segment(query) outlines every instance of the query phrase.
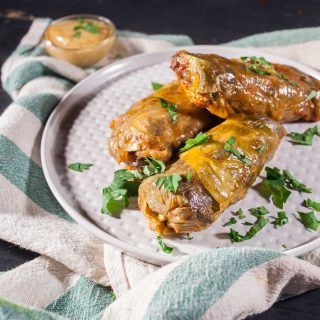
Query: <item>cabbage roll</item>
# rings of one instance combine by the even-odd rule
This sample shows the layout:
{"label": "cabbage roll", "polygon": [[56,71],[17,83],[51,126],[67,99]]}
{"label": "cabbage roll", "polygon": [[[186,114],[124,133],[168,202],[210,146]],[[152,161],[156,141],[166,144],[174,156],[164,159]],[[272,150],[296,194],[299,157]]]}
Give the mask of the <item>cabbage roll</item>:
{"label": "cabbage roll", "polygon": [[[179,160],[170,166],[168,170],[163,173],[152,176],[144,180],[140,186],[138,202],[141,210],[148,219],[149,227],[157,233],[164,235],[200,231],[209,227],[226,208],[245,197],[247,190],[253,183],[261,171],[267,160],[271,159],[285,133],[283,126],[269,118],[251,116],[246,119],[241,117],[230,118],[206,133],[211,137],[206,144],[196,146],[180,154]],[[180,176],[178,186],[175,192],[160,184],[161,180],[170,178]]]}
{"label": "cabbage roll", "polygon": [[[110,154],[116,159],[118,163],[124,162],[130,167],[137,167],[144,157],[151,157],[162,161],[166,163],[171,159],[174,150],[176,149],[187,140],[195,135],[199,132],[207,129],[215,123],[215,118],[206,110],[197,107],[189,101],[183,90],[177,81],[173,81],[135,104],[123,115],[116,120],[113,120],[111,124],[113,131],[109,144]],[[162,108],[161,103],[166,104],[170,108]]]}
{"label": "cabbage roll", "polygon": [[171,65],[191,101],[200,107],[206,108],[212,113],[224,119],[236,114],[260,114],[281,122],[291,122],[301,119],[307,121],[320,121],[320,81],[290,66],[269,63],[262,57],[243,57],[239,59],[229,59],[213,54],[194,54],[183,51],[179,51],[172,59]]}

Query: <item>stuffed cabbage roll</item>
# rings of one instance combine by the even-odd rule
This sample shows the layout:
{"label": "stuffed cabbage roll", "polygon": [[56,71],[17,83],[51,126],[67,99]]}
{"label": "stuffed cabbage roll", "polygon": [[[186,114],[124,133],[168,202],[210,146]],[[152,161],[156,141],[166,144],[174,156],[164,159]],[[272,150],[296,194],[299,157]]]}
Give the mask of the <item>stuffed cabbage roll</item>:
{"label": "stuffed cabbage roll", "polygon": [[138,202],[141,210],[148,219],[149,227],[157,233],[165,235],[200,231],[209,227],[227,207],[245,197],[247,190],[253,183],[261,171],[266,161],[272,157],[285,133],[283,126],[269,118],[250,117],[247,119],[231,118],[207,132],[211,139],[205,144],[196,146],[182,153],[179,160],[163,173],[152,176],[143,181],[140,186]]}
{"label": "stuffed cabbage roll", "polygon": [[206,108],[212,113],[225,119],[234,114],[258,114],[270,117],[277,121],[290,122],[302,119],[306,121],[320,121],[320,81],[292,67],[278,64],[271,64],[262,57],[243,57],[239,59],[229,59],[213,54],[192,54],[185,51],[179,51],[172,59],[171,67],[175,72],[191,101],[200,107]]}
{"label": "stuffed cabbage roll", "polygon": [[124,115],[120,116],[117,120],[113,120],[111,124],[113,131],[109,144],[109,149],[111,154],[119,163],[123,162],[132,167],[139,166],[139,159],[146,157],[153,157],[166,163],[171,159],[173,151],[178,148],[181,144],[201,131],[213,126],[215,118],[206,110],[197,107],[189,101],[183,90],[177,81],[173,81],[160,89],[149,96],[133,105]]}

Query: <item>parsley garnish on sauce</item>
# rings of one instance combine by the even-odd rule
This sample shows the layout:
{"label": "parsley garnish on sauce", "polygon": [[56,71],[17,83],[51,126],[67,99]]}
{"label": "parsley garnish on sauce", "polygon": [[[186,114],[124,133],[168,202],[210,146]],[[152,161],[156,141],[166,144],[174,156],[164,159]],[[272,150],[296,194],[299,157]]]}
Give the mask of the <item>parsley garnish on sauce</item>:
{"label": "parsley garnish on sauce", "polygon": [[199,132],[195,138],[188,139],[185,143],[184,147],[180,148],[179,152],[184,152],[188,150],[197,145],[205,144],[206,143],[210,140],[211,136],[205,133]]}
{"label": "parsley garnish on sauce", "polygon": [[162,88],[163,86],[164,85],[156,82],[151,82],[152,89],[155,91],[156,91]]}
{"label": "parsley garnish on sauce", "polygon": [[179,174],[175,173],[172,175],[159,177],[156,181],[156,186],[159,190],[164,184],[164,189],[176,193],[179,183],[182,179],[182,178]]}
{"label": "parsley garnish on sauce", "polygon": [[264,217],[262,217],[258,219],[256,223],[253,224],[249,230],[250,231],[247,231],[245,235],[241,235],[235,230],[231,228],[230,231],[229,235],[232,242],[239,242],[253,238],[258,232],[262,230],[265,225],[269,223],[269,219]]}
{"label": "parsley garnish on sauce", "polygon": [[68,169],[79,172],[83,172],[84,171],[89,170],[90,167],[94,165],[92,164],[76,163],[72,163],[68,165]]}
{"label": "parsley garnish on sauce", "polygon": [[237,223],[237,220],[233,217],[231,217],[229,221],[224,224],[223,227],[229,226]]}
{"label": "parsley garnish on sauce", "polygon": [[167,246],[164,242],[163,237],[159,236],[157,236],[156,239],[157,240],[159,244],[162,249],[162,251],[168,254],[171,254],[174,249],[174,248]]}
{"label": "parsley garnish on sauce", "polygon": [[233,136],[232,136],[225,142],[224,149],[224,150],[232,154],[240,160],[246,164],[250,166],[252,164],[249,158],[247,158],[243,151],[240,149],[235,149],[231,147],[236,143],[236,138]]}
{"label": "parsley garnish on sauce", "polygon": [[81,34],[81,30],[82,30],[95,34],[99,33],[99,25],[91,22],[84,21],[86,20],[84,18],[80,18],[79,21],[79,25],[74,26],[73,31],[74,29],[74,32],[73,37],[78,38],[80,38]]}
{"label": "parsley garnish on sauce", "polygon": [[316,97],[318,96],[319,92],[318,92],[314,90],[313,90],[308,94],[307,99],[307,100],[311,100]]}
{"label": "parsley garnish on sauce", "polygon": [[320,225],[320,221],[315,217],[314,211],[311,211],[307,213],[302,212],[298,211],[301,221],[308,230],[310,230],[317,231]]}
{"label": "parsley garnish on sauce", "polygon": [[281,211],[277,213],[277,218],[276,218],[274,223],[276,224],[274,225],[281,226],[281,227],[288,223],[288,217],[287,217],[285,212],[283,211]]}
{"label": "parsley garnish on sauce", "polygon": [[319,212],[320,212],[320,202],[317,202],[310,199],[307,199],[305,202],[305,204],[308,208],[313,209]]}
{"label": "parsley garnish on sauce", "polygon": [[164,99],[163,98],[159,98],[160,100],[161,108],[162,108],[166,109],[169,115],[173,122],[175,122],[177,118],[177,113],[176,111],[178,106],[175,104],[170,103]]}
{"label": "parsley garnish on sauce", "polygon": [[305,145],[312,145],[314,136],[319,136],[320,138],[320,129],[316,126],[313,127],[308,129],[302,133],[292,132],[291,131],[288,135],[291,139],[293,143]]}

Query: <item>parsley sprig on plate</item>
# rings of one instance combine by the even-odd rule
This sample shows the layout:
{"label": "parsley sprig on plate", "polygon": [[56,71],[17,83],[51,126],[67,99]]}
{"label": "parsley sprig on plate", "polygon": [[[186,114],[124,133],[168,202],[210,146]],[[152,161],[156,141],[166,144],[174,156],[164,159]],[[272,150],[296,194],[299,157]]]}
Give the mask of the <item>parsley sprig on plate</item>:
{"label": "parsley sprig on plate", "polygon": [[308,198],[305,202],[305,204],[308,208],[313,209],[319,212],[320,212],[320,202],[317,202],[312,200]]}
{"label": "parsley sprig on plate", "polygon": [[315,217],[314,211],[307,212],[307,213],[299,211],[298,211],[301,221],[305,227],[309,230],[317,231],[318,230],[320,225],[320,221]]}
{"label": "parsley sprig on plate", "polygon": [[158,242],[161,248],[164,253],[171,254],[174,249],[174,248],[167,246],[164,241],[162,236],[158,235],[156,238],[156,239]]}
{"label": "parsley sprig on plate", "polygon": [[94,165],[93,164],[77,163],[72,163],[68,165],[68,169],[79,172],[83,172],[84,171],[89,170],[90,167]]}
{"label": "parsley sprig on plate", "polygon": [[319,136],[320,138],[320,130],[318,126],[314,126],[314,127],[308,129],[302,133],[294,132],[290,132],[287,136],[291,138],[291,142],[296,143],[294,144],[308,145],[312,145],[314,136]]}
{"label": "parsley sprig on plate", "polygon": [[152,89],[155,91],[156,91],[162,88],[163,86],[164,85],[156,82],[151,82]]}

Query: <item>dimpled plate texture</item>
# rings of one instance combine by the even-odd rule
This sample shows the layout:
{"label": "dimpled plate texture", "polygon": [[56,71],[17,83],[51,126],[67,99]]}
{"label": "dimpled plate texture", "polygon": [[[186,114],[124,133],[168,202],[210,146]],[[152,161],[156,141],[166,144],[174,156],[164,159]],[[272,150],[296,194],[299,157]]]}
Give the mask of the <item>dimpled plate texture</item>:
{"label": "dimpled plate texture", "polygon": [[[293,145],[288,138],[284,138],[273,159],[267,165],[276,166],[282,169],[288,169],[293,175],[313,189],[313,194],[301,193],[294,191],[285,205],[285,209],[290,223],[281,228],[270,223],[251,240],[239,243],[231,243],[228,236],[230,227],[222,227],[237,209],[241,207],[247,217],[231,227],[243,234],[250,228],[241,224],[245,221],[254,222],[255,218],[248,213],[247,209],[258,206],[268,207],[270,221],[274,220],[279,210],[271,202],[259,194],[257,185],[262,181],[263,171],[244,199],[226,210],[212,226],[204,231],[192,234],[194,240],[166,239],[166,244],[175,248],[171,256],[162,253],[153,233],[148,229],[145,217],[139,210],[135,198],[131,201],[128,209],[122,211],[117,219],[100,213],[101,205],[101,190],[112,181],[114,171],[121,167],[108,154],[107,141],[111,134],[110,121],[128,110],[132,104],[151,93],[151,81],[165,83],[174,79],[174,74],[169,68],[169,57],[175,51],[169,50],[163,55],[159,54],[150,60],[146,54],[141,60],[132,58],[133,62],[128,66],[125,60],[108,69],[90,77],[85,84],[76,86],[60,105],[48,121],[42,143],[42,158],[45,174],[50,187],[61,204],[78,222],[105,241],[114,244],[135,257],[157,263],[164,263],[176,260],[186,254],[194,254],[209,248],[236,246],[252,246],[284,251],[284,244],[288,253],[300,254],[309,250],[317,245],[318,233],[306,230],[299,220],[297,210],[306,212],[311,211],[303,207],[302,202],[309,197],[320,202],[320,138],[316,137],[312,146]],[[253,51],[226,48],[222,49],[212,46],[193,47],[192,52],[212,52],[232,57],[257,54]],[[95,165],[83,174],[64,169],[71,162],[91,163]],[[310,123],[285,124],[287,132],[294,131],[301,132],[316,124]],[[270,61],[298,65],[284,59],[264,54]],[[312,70],[313,76],[318,75]]]}

